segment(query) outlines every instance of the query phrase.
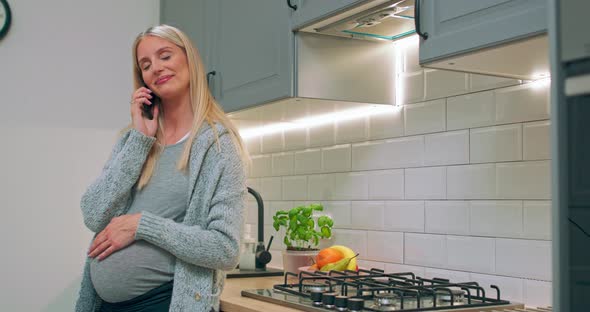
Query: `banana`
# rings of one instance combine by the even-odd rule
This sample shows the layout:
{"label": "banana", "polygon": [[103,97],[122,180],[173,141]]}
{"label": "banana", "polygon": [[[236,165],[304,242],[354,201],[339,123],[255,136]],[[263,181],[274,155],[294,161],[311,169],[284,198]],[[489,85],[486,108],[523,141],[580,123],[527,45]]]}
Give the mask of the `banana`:
{"label": "banana", "polygon": [[334,263],[330,263],[323,266],[320,271],[325,271],[323,272],[335,270],[336,271],[342,271],[346,270],[350,262],[354,260],[358,255],[357,253],[356,255],[350,258],[344,258]]}
{"label": "banana", "polygon": [[339,251],[343,254],[343,258],[346,259],[352,259],[348,263],[345,269],[350,270],[356,271],[357,267],[357,263],[354,251],[349,248],[345,246],[339,245],[334,245],[330,247]]}

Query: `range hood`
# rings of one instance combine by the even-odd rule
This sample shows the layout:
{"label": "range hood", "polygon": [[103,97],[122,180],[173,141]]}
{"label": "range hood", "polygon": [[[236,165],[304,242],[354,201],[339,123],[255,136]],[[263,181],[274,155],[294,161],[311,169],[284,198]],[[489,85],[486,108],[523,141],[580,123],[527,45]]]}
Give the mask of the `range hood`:
{"label": "range hood", "polygon": [[374,0],[337,14],[310,25],[302,27],[297,31],[358,39],[375,40],[388,40],[392,41],[406,37],[415,33],[414,16],[414,0]]}

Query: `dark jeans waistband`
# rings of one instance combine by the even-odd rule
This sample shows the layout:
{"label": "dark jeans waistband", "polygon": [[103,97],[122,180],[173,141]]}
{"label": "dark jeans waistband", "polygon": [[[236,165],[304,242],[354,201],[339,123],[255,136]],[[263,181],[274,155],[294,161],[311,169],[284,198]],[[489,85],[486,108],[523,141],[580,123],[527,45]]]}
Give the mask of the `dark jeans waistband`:
{"label": "dark jeans waistband", "polygon": [[142,295],[129,300],[115,303],[103,302],[100,312],[164,312],[169,310],[173,286],[173,280],[155,288]]}

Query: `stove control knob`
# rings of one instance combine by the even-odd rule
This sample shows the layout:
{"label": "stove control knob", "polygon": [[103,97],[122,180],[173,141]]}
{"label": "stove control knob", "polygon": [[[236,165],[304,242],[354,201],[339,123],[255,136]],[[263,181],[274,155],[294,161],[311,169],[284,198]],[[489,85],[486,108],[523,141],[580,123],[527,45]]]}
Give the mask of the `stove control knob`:
{"label": "stove control knob", "polygon": [[364,307],[364,300],[360,298],[350,298],[346,301],[348,301],[348,308],[350,311],[351,312],[362,311]]}
{"label": "stove control knob", "polygon": [[348,297],[346,296],[336,296],[335,299],[335,306],[338,311],[347,311],[347,305]]}
{"label": "stove control knob", "polygon": [[334,308],[336,293],[324,293],[322,296],[322,302],[324,307],[330,309]]}
{"label": "stove control knob", "polygon": [[312,301],[314,306],[322,306],[322,296],[324,292],[320,291],[312,291],[310,295]]}

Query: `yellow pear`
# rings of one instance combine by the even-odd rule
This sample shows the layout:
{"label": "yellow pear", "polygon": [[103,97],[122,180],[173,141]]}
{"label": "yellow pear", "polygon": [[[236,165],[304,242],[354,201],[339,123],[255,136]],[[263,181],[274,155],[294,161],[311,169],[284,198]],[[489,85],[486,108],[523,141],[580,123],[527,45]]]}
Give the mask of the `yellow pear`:
{"label": "yellow pear", "polygon": [[351,259],[348,263],[345,269],[348,270],[356,271],[357,269],[357,263],[355,253],[353,250],[348,247],[340,245],[334,245],[330,247],[329,247],[337,250],[341,252],[343,256],[343,260],[349,258],[347,259]]}
{"label": "yellow pear", "polygon": [[336,262],[327,264],[322,267],[320,271],[325,271],[323,272],[330,271],[342,271],[346,270],[350,262],[355,259],[358,255],[358,254],[352,257],[342,259]]}

